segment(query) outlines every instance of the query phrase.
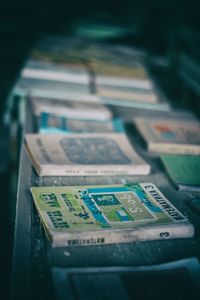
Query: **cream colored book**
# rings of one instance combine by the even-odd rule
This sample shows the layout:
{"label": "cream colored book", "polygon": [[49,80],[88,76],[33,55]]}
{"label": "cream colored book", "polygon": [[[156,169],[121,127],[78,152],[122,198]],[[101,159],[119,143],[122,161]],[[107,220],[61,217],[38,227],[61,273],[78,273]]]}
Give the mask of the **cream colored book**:
{"label": "cream colored book", "polygon": [[138,63],[139,64],[132,65],[134,64],[115,64],[107,62],[98,62],[96,61],[91,64],[94,70],[95,76],[95,83],[98,85],[108,85],[129,87],[146,89],[147,90],[152,90],[153,88],[153,83],[150,79],[148,75],[147,71],[143,65]]}
{"label": "cream colored book", "polygon": [[67,82],[71,82],[71,83],[75,82],[85,84],[89,84],[90,82],[90,78],[89,73],[84,65],[80,63],[81,64],[71,62],[65,63],[58,63],[48,62],[40,60],[29,60],[22,71],[21,76],[25,78],[28,78],[53,81]]}
{"label": "cream colored book", "polygon": [[182,115],[178,115],[173,117],[168,116],[160,118],[153,118],[149,117],[141,118],[135,118],[134,122],[136,126],[146,142],[149,151],[160,153],[195,154],[200,154],[200,122],[196,119],[190,116]]}
{"label": "cream colored book", "polygon": [[103,134],[105,133],[92,133],[88,134],[65,134],[53,135],[28,134],[25,136],[26,142],[26,146],[28,153],[37,172],[41,176],[87,176],[120,175],[146,175],[150,173],[150,165],[143,160],[135,151],[129,142],[125,134],[117,133]]}
{"label": "cream colored book", "polygon": [[90,103],[79,101],[78,102],[75,96],[74,99],[67,100],[46,98],[40,97],[30,97],[34,112],[36,116],[38,116],[43,112],[56,114],[56,115],[70,118],[74,118],[92,120],[102,120],[102,121],[110,119],[112,115],[111,111],[105,106],[99,102],[92,102]]}
{"label": "cream colored book", "polygon": [[121,87],[117,87],[102,85],[97,85],[96,88],[96,92],[98,96],[102,97],[106,97],[116,99],[124,100],[141,102],[148,103],[157,103],[159,102],[159,98],[155,91],[147,91],[143,89],[138,90],[130,87],[124,87],[126,88]]}

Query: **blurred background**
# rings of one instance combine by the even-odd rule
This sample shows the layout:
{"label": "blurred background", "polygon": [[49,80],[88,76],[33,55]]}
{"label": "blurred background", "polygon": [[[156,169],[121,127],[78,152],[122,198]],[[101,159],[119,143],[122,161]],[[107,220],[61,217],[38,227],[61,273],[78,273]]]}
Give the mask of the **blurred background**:
{"label": "blurred background", "polygon": [[[190,106],[194,111],[199,110],[200,92],[200,57],[199,53],[200,35],[200,29],[199,6],[198,1],[192,0],[135,0],[129,1],[93,0],[42,0],[0,0],[0,117],[0,132],[1,136],[0,145],[0,181],[1,197],[0,201],[1,221],[0,225],[2,240],[0,250],[1,259],[3,263],[1,283],[5,290],[9,289],[9,285],[12,249],[18,167],[20,144],[20,130],[18,126],[19,104],[16,98],[10,107],[9,98],[10,92],[19,74],[21,68],[32,46],[44,34],[63,34],[67,36],[80,35],[97,40],[108,40],[113,43],[122,42],[147,51],[151,57],[154,75],[169,95],[172,101],[180,101],[185,107]],[[182,53],[186,53],[192,63],[196,66],[195,71],[184,59]],[[6,120],[8,108],[11,113],[11,119]]]}

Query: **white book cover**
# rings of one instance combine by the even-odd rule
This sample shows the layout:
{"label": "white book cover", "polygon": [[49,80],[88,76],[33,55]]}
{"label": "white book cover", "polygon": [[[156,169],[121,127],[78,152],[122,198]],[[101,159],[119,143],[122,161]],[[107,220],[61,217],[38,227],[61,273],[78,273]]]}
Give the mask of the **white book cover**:
{"label": "white book cover", "polygon": [[89,73],[86,68],[83,64],[67,63],[60,64],[58,63],[49,62],[33,60],[29,60],[22,71],[21,76],[27,78],[32,78],[46,80],[54,81],[69,82],[76,82],[84,84],[89,84],[90,82],[90,78]]}
{"label": "white book cover", "polygon": [[91,133],[89,134],[62,134],[56,135],[28,134],[25,136],[26,142],[26,147],[33,164],[35,167],[38,174],[42,176],[87,176],[118,175],[146,175],[150,173],[150,165],[143,160],[135,151],[128,140],[125,134],[117,133],[103,134],[105,133]]}
{"label": "white book cover", "polygon": [[173,117],[168,116],[160,118],[153,118],[149,117],[141,118],[134,118],[134,122],[139,131],[145,140],[150,151],[161,153],[168,153],[191,154],[200,154],[200,122],[189,114],[188,115],[184,114],[178,114]]}
{"label": "white book cover", "polygon": [[91,120],[107,120],[111,118],[112,116],[111,112],[107,107],[100,103],[90,102],[92,103],[83,102],[75,100],[49,99],[44,98],[40,97],[30,97],[34,112],[35,115],[38,116],[43,112],[56,114],[57,115],[70,118],[84,119]]}

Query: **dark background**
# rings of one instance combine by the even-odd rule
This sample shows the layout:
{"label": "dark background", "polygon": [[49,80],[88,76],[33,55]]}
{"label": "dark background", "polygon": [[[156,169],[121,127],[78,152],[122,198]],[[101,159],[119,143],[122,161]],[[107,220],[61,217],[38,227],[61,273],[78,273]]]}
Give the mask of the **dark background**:
{"label": "dark background", "polygon": [[6,96],[19,68],[22,61],[31,45],[38,36],[45,32],[56,33],[63,32],[68,33],[72,32],[74,22],[83,20],[87,18],[93,19],[98,18],[102,23],[109,21],[127,26],[134,29],[138,25],[141,29],[139,36],[133,36],[132,40],[156,51],[165,51],[169,46],[172,38],[183,24],[184,24],[198,31],[200,26],[199,9],[199,1],[195,0],[134,0],[130,1],[126,0],[113,1],[109,0],[103,0],[99,1],[91,0],[42,0],[0,0],[0,41],[1,45],[0,50],[0,115],[3,112]]}
{"label": "dark background", "polygon": [[[58,0],[54,1],[50,0],[1,0],[0,3],[0,126],[3,127],[3,115],[5,110],[7,98],[17,76],[21,66],[34,42],[43,34],[48,33],[63,33],[67,35],[73,34],[74,26],[75,23],[90,19],[105,23],[119,24],[132,29],[133,34],[126,38],[129,44],[138,45],[147,49],[152,52],[162,55],[166,55],[170,49],[182,46],[178,39],[185,25],[199,34],[200,28],[199,5],[197,0],[188,1],[184,0],[134,0],[130,1],[126,0],[121,1],[101,0],[69,0],[71,1]],[[0,174],[0,183],[1,197],[0,201],[1,221],[0,225],[1,233],[1,239],[0,254],[2,266],[0,273],[1,275],[0,281],[3,288],[2,294],[8,294],[9,286],[11,264],[13,227],[15,200],[12,199],[11,188],[11,176],[12,170],[8,169],[2,174]]]}

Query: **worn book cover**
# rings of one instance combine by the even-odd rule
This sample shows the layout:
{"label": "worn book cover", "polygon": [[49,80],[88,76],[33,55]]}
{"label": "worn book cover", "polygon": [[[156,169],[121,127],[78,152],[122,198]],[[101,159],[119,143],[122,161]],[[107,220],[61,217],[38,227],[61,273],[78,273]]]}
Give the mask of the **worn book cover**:
{"label": "worn book cover", "polygon": [[134,122],[139,131],[142,135],[146,142],[149,150],[153,152],[161,153],[188,154],[200,154],[200,122],[196,119],[189,116],[187,118],[183,115],[178,117],[179,116],[172,118],[171,117],[155,118],[148,117],[142,118],[135,118]]}
{"label": "worn book cover", "polygon": [[120,185],[89,186],[31,187],[31,190],[35,204],[46,232],[50,239],[53,246],[69,246],[97,244],[107,244],[138,241],[155,240],[159,239],[180,238],[192,237],[194,233],[194,229],[185,216],[175,208],[159,190],[153,183],[141,183],[140,184]]}
{"label": "worn book cover", "polygon": [[163,163],[168,174],[175,185],[179,190],[194,191],[200,191],[200,156],[198,155],[168,155],[166,154],[161,156],[161,159]]}
{"label": "worn book cover", "polygon": [[38,174],[42,176],[79,176],[86,175],[91,176],[95,175],[99,176],[108,175],[142,175],[149,174],[150,170],[150,165],[143,160],[135,151],[129,142],[124,133],[100,133],[80,134],[54,134],[50,135],[38,134],[26,134],[25,138],[27,151]]}
{"label": "worn book cover", "polygon": [[78,101],[75,96],[74,99],[65,100],[57,98],[57,99],[48,98],[40,97],[30,97],[31,103],[33,107],[34,115],[39,116],[42,112],[51,113],[61,116],[65,117],[82,119],[97,120],[107,120],[111,118],[112,114],[110,110],[105,106],[99,102],[94,102],[89,103],[81,101]]}
{"label": "worn book cover", "polygon": [[103,120],[79,119],[69,118],[57,115],[52,113],[43,112],[40,114],[39,127],[39,132],[42,133],[48,134],[49,133],[102,133],[123,132],[125,131],[124,127],[123,122],[121,119],[117,118],[110,120]]}

